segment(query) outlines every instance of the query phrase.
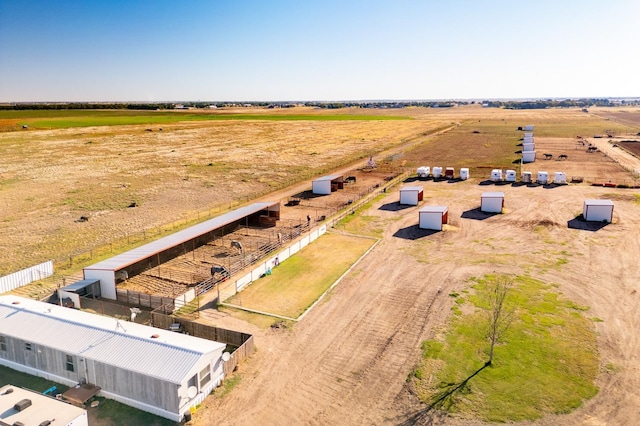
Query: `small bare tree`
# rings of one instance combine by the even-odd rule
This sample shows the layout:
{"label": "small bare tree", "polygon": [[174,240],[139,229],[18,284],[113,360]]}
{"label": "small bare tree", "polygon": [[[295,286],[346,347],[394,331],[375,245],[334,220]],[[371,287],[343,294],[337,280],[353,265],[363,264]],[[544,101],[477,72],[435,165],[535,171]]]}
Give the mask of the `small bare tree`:
{"label": "small bare tree", "polygon": [[502,275],[496,278],[495,282],[490,285],[488,298],[489,308],[488,312],[489,316],[489,320],[488,339],[490,343],[489,358],[485,365],[491,365],[493,361],[494,351],[494,347],[501,337],[507,330],[511,324],[514,314],[513,309],[509,309],[505,304],[509,291],[513,287],[513,282],[510,277]]}

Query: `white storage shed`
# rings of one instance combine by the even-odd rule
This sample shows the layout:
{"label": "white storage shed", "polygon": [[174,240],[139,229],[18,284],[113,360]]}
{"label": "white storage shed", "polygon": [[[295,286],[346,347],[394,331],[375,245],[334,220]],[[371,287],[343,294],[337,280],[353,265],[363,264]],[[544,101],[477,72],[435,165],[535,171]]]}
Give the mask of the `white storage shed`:
{"label": "white storage shed", "polygon": [[442,175],[442,171],[443,171],[442,167],[433,167],[432,174],[434,178],[440,178]]}
{"label": "white storage shed", "polygon": [[506,170],[505,175],[505,181],[510,182],[515,182],[516,180],[516,171],[514,170]]}
{"label": "white storage shed", "polygon": [[420,209],[419,214],[419,229],[439,230],[443,230],[443,225],[448,223],[448,206],[425,206]]}
{"label": "white storage shed", "polygon": [[521,176],[521,181],[524,183],[531,183],[532,181],[532,172],[524,171]]}
{"label": "white storage shed", "polygon": [[545,171],[538,171],[537,174],[536,182],[540,184],[547,184],[549,181],[549,173]]}
{"label": "white storage shed", "polygon": [[412,205],[416,206],[419,202],[423,200],[423,186],[407,186],[400,189],[400,198],[399,203],[405,205]]}
{"label": "white storage shed", "polygon": [[524,163],[528,163],[535,162],[536,156],[536,151],[530,151],[524,152],[523,150],[522,156],[522,160]]}
{"label": "white storage shed", "polygon": [[533,138],[533,132],[525,132],[524,134],[524,138]]}
{"label": "white storage shed", "polygon": [[613,213],[614,205],[612,201],[608,199],[587,199],[584,201],[583,212],[583,218],[587,221],[594,221],[611,223],[613,218]]}
{"label": "white storage shed", "polygon": [[318,195],[328,195],[332,192],[343,188],[344,184],[344,179],[343,175],[330,175],[317,178],[312,181],[312,193]]}
{"label": "white storage shed", "polygon": [[489,213],[502,213],[504,205],[504,192],[484,192],[481,196],[481,211]]}
{"label": "white storage shed", "polygon": [[524,131],[531,132],[534,130],[534,125],[528,125],[524,126]]}
{"label": "white storage shed", "polygon": [[553,182],[556,184],[562,184],[566,183],[566,174],[567,173],[559,171],[561,172],[555,172],[554,174],[554,178]]}
{"label": "white storage shed", "polygon": [[521,146],[523,146],[522,151],[525,152],[531,152],[535,151],[535,144],[533,143],[526,143],[526,142]]}
{"label": "white storage shed", "polygon": [[460,170],[460,174],[459,176],[461,180],[465,180],[469,179],[469,168],[461,168]]}
{"label": "white storage shed", "polygon": [[430,167],[428,166],[417,167],[417,172],[418,178],[428,178],[431,172]]}
{"label": "white storage shed", "polygon": [[491,173],[490,180],[494,182],[499,182],[503,180],[503,174],[501,169],[493,169]]}

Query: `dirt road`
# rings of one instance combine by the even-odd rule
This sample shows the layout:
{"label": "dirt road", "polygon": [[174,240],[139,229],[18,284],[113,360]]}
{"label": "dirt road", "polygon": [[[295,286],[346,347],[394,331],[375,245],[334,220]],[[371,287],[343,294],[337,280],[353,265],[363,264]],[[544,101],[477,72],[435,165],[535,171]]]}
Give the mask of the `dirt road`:
{"label": "dirt road", "polygon": [[[474,424],[469,420],[436,416],[428,412],[407,389],[406,380],[420,356],[420,342],[439,334],[448,317],[454,299],[447,294],[466,288],[468,278],[496,271],[531,275],[559,286],[559,290],[577,303],[591,307],[586,315],[594,320],[602,362],[602,373],[598,380],[600,394],[569,415],[547,417],[534,424],[546,425],[603,424],[634,424],[640,421],[640,374],[638,370],[639,342],[636,331],[640,325],[638,294],[640,267],[635,259],[640,251],[640,212],[633,196],[639,191],[574,185],[551,188],[519,186],[481,186],[477,180],[454,184],[425,182],[425,204],[448,205],[450,221],[444,232],[430,233],[417,229],[418,207],[399,209],[381,208],[397,202],[398,192],[392,192],[365,214],[376,217],[371,226],[385,228],[383,240],[327,298],[291,330],[268,330],[256,334],[257,353],[240,367],[241,382],[226,397],[209,397],[195,416],[193,424],[264,425],[301,424],[317,425],[404,424]],[[615,202],[614,223],[594,231],[571,228],[567,225],[581,212],[584,198],[610,198]],[[505,191],[505,214],[483,218],[473,214],[484,191]]]}

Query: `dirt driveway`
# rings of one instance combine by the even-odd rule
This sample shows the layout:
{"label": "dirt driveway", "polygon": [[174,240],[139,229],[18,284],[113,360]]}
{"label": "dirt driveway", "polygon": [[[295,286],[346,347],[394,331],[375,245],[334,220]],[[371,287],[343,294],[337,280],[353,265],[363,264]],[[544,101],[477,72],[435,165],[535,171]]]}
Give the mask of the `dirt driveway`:
{"label": "dirt driveway", "polygon": [[[636,331],[640,326],[638,295],[640,268],[636,258],[640,250],[640,210],[635,197],[639,190],[592,187],[585,184],[554,187],[483,186],[478,179],[460,183],[425,182],[425,204],[449,205],[449,224],[443,232],[432,233],[417,229],[418,207],[393,208],[399,197],[395,190],[365,213],[375,217],[370,226],[385,228],[383,240],[332,293],[292,330],[266,330],[256,334],[257,353],[239,368],[240,382],[227,397],[209,397],[194,417],[193,424],[264,425],[301,424],[319,425],[402,424],[470,424],[469,420],[432,417],[409,391],[405,380],[420,357],[420,342],[439,334],[449,315],[454,300],[447,294],[467,287],[466,279],[495,271],[531,275],[558,286],[560,291],[578,304],[590,306],[587,316],[594,319],[600,349],[602,372],[598,380],[599,394],[573,413],[565,416],[550,416],[534,424],[546,425],[569,424],[634,424],[640,421],[640,372],[637,367],[640,348]],[[615,202],[614,223],[591,231],[575,221],[585,198],[610,198]],[[483,218],[475,213],[483,191],[505,191],[505,214]]]}

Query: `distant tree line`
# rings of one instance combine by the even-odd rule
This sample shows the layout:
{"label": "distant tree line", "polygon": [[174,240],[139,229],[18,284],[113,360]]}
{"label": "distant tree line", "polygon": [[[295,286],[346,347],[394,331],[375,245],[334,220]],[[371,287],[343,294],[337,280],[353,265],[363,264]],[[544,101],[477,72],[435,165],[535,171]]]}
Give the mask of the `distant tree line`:
{"label": "distant tree line", "polygon": [[102,109],[151,110],[196,109],[238,107],[291,108],[297,106],[305,106],[325,109],[356,108],[378,108],[382,109],[391,108],[421,107],[430,108],[448,108],[460,105],[479,104],[483,106],[510,109],[528,109],[567,108],[571,107],[586,108],[593,106],[603,107],[625,105],[639,105],[640,101],[636,99],[632,100],[626,99],[613,100],[605,98],[586,98],[582,99],[555,99],[521,100],[447,101],[355,101],[333,102],[316,101],[300,102],[188,102],[176,103],[172,102],[150,103],[96,103],[78,102],[56,103],[14,103],[0,104],[0,110],[77,110],[81,109],[96,110]]}

